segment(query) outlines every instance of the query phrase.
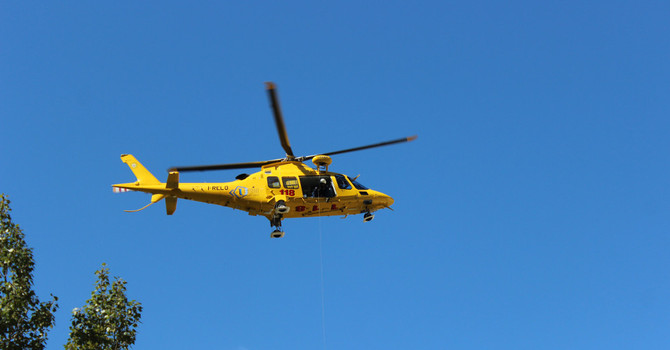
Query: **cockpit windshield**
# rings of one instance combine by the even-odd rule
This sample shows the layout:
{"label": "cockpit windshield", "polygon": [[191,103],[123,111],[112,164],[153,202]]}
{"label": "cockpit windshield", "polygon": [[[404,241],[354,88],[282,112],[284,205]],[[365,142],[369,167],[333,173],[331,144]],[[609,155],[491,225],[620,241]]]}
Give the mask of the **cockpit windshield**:
{"label": "cockpit windshield", "polygon": [[347,177],[354,186],[356,189],[361,190],[367,190],[368,188],[356,181],[350,177],[347,176]]}
{"label": "cockpit windshield", "polygon": [[337,183],[339,188],[341,189],[345,189],[347,190],[352,188],[352,187],[347,180],[344,175],[336,174],[335,177]]}

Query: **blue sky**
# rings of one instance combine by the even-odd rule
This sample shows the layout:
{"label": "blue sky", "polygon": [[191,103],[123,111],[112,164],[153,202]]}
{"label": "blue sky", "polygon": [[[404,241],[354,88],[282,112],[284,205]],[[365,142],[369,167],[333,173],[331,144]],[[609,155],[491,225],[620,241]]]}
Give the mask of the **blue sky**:
{"label": "blue sky", "polygon": [[[667,349],[670,344],[669,176],[670,6],[666,1],[350,2],[277,1],[269,2],[121,2],[115,4],[4,2],[0,14],[0,133],[3,143],[0,190],[11,196],[14,220],[21,225],[36,256],[35,288],[43,299],[51,292],[60,298],[56,327],[50,332],[48,349],[59,349],[67,340],[71,309],[82,306],[93,288],[94,272],[104,262],[128,283],[128,295],[145,305],[135,349],[368,349],[372,348],[467,349]],[[366,185],[395,197],[394,211],[382,211],[368,224],[359,216],[285,220],[286,238],[273,240],[267,219],[226,208],[179,200],[175,215],[167,217],[162,203],[135,214],[122,211],[144,206],[150,198],[140,193],[113,194],[109,185],[135,180],[118,156],[131,152],[163,181],[169,166],[254,161],[283,157],[264,89],[264,81],[276,81],[291,144],[295,154],[313,154],[419,134],[416,142],[334,157],[331,170],[356,176]],[[231,181],[238,171],[183,174],[182,181]]]}

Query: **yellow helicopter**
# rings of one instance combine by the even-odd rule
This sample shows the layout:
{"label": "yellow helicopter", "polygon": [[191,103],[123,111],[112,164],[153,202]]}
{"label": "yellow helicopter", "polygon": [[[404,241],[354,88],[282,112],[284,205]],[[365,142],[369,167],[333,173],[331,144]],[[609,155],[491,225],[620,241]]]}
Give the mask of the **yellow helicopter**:
{"label": "yellow helicopter", "polygon": [[[175,212],[178,198],[225,206],[245,211],[254,216],[260,215],[268,218],[274,230],[271,234],[272,239],[285,236],[281,228],[283,219],[305,217],[364,214],[364,222],[370,221],[375,217],[372,213],[379,209],[390,208],[394,201],[390,196],[363,186],[353,178],[329,171],[329,165],[333,162],[329,156],[411,141],[417,138],[414,136],[348,149],[315,155],[296,157],[291,149],[280,108],[275,84],[267,81],[266,86],[281,144],[286,154],[286,158],[255,162],[197,166],[170,167],[166,183],[162,183],[137,160],[133,155],[125,154],[121,156],[121,160],[128,165],[137,178],[136,182],[112,185],[114,192],[138,191],[152,194],[150,203],[138,210],[125,210],[129,212],[137,212],[164,199],[168,216]],[[258,168],[262,169],[252,174],[239,174],[235,181],[222,183],[179,183],[179,172]],[[303,162],[311,159],[316,168],[308,167]]]}

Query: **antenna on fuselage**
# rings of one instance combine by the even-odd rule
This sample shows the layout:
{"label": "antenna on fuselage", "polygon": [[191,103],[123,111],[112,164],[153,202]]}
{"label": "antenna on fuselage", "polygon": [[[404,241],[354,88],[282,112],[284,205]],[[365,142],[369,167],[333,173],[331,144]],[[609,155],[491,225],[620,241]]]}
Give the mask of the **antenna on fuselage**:
{"label": "antenna on fuselage", "polygon": [[329,165],[332,163],[332,159],[328,156],[324,155],[318,155],[312,158],[312,162],[316,165],[318,173],[323,171],[328,172]]}

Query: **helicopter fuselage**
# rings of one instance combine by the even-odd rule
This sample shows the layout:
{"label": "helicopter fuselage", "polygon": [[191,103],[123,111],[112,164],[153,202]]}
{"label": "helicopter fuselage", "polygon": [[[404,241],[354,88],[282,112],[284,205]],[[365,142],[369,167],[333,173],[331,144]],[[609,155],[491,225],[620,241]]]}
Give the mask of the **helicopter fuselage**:
{"label": "helicopter fuselage", "polygon": [[[292,218],[316,216],[348,215],[373,212],[380,209],[389,207],[393,202],[392,198],[380,192],[366,188],[345,175],[311,168],[301,162],[286,161],[263,166],[260,171],[249,175],[243,174],[239,175],[237,180],[231,182],[211,183],[178,183],[178,172],[171,172],[166,183],[143,184],[139,182],[113,185],[118,188],[149,193],[160,196],[154,202],[166,197],[166,203],[171,203],[168,199],[173,198],[174,208],[167,207],[168,214],[172,214],[176,208],[176,198],[224,206],[245,211],[254,216],[259,215],[272,219],[278,215],[275,209],[277,204],[282,200],[289,209],[281,214],[281,218]],[[134,162],[128,163],[134,171],[132,164],[140,164],[133,158]]]}

